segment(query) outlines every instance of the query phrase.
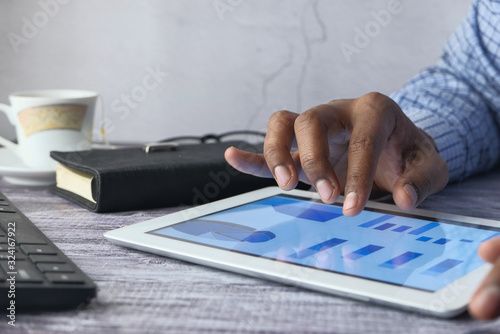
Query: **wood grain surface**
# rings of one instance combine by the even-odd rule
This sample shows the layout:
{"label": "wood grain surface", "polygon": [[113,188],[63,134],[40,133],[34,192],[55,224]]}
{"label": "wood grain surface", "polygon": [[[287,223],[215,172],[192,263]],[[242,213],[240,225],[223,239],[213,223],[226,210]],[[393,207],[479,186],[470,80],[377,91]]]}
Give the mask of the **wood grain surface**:
{"label": "wood grain surface", "polygon": [[[104,232],[179,210],[184,207],[106,214],[95,214],[54,195],[45,187],[23,187],[11,185],[0,179],[0,189],[59,247],[98,284],[98,296],[91,304],[79,309],[60,312],[45,312],[17,315],[15,328],[8,326],[6,318],[0,320],[0,333],[257,333],[490,333],[500,333],[500,321],[483,322],[474,320],[466,313],[454,319],[445,320],[368,304],[217,270],[113,245],[102,236]],[[500,169],[451,185],[441,192],[428,198],[420,207],[439,211],[500,220]]]}

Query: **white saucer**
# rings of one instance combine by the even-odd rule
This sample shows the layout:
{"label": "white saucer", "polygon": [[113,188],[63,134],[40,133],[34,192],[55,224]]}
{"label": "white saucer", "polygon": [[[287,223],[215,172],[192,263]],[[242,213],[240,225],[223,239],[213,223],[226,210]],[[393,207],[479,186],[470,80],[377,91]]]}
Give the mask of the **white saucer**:
{"label": "white saucer", "polygon": [[12,152],[4,148],[0,148],[0,176],[4,178],[8,182],[12,184],[35,186],[44,186],[51,185],[56,183],[55,174],[55,169],[41,169],[29,167],[24,164],[21,159]]}

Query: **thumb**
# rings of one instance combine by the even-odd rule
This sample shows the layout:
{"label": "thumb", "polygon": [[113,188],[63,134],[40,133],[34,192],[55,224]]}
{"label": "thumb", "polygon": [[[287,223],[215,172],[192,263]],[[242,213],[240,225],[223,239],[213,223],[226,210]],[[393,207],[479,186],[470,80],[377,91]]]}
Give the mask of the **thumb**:
{"label": "thumb", "polygon": [[442,157],[433,148],[432,151],[418,150],[411,161],[407,161],[404,172],[396,181],[392,190],[394,201],[399,208],[405,211],[409,211],[413,209],[427,197],[439,191],[445,187],[449,179],[448,166]]}

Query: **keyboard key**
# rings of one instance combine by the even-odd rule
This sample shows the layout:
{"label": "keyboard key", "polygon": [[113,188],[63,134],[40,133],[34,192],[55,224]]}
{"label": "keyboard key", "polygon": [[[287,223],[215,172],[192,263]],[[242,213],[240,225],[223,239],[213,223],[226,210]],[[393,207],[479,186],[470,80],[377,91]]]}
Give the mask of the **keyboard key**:
{"label": "keyboard key", "polygon": [[67,261],[57,255],[47,255],[35,254],[31,254],[33,255],[29,255],[29,259],[34,263],[36,264],[41,263],[66,263]]}
{"label": "keyboard key", "polygon": [[57,251],[54,248],[47,245],[38,245],[22,244],[20,247],[23,252],[28,255],[33,254],[56,255],[57,255]]}
{"label": "keyboard key", "polygon": [[19,244],[25,244],[42,245],[47,243],[43,240],[41,240],[37,237],[30,236],[28,235],[23,235],[19,237],[16,237],[16,243]]}
{"label": "keyboard key", "polygon": [[39,283],[43,283],[43,278],[41,274],[33,264],[28,261],[20,261],[15,263],[15,268],[11,268],[5,261],[0,261],[0,267],[8,273],[13,271],[18,273],[14,276],[16,276],[16,282]]}
{"label": "keyboard key", "polygon": [[38,264],[37,265],[38,269],[44,273],[51,272],[53,272],[74,273],[75,271],[74,267],[68,264],[58,264],[44,263],[40,263]]}
{"label": "keyboard key", "polygon": [[[0,244],[0,252],[5,252],[9,250],[9,248],[8,244],[4,243],[6,244]],[[19,251],[19,248],[18,247],[14,247],[14,248],[15,251]]]}
{"label": "keyboard key", "polygon": [[16,260],[14,261],[20,260],[24,260],[26,259],[26,255],[25,255],[21,252],[17,252],[13,255],[7,252],[0,252],[0,261],[9,261]]}
{"label": "keyboard key", "polygon": [[3,213],[14,213],[17,212],[12,209],[12,208],[0,206],[0,214]]}
{"label": "keyboard key", "polygon": [[66,283],[79,284],[83,284],[84,280],[80,275],[71,273],[48,273],[44,276],[50,281],[48,282],[59,284]]}
{"label": "keyboard key", "polygon": [[0,261],[0,271],[2,270],[6,272],[7,273],[16,272],[17,270],[17,264],[25,261],[23,260],[21,261],[15,261],[15,263],[10,262],[6,261]]}
{"label": "keyboard key", "polygon": [[15,259],[16,260],[23,260],[27,257],[22,253],[18,246],[13,248],[6,244],[0,244],[0,260],[11,260]]}

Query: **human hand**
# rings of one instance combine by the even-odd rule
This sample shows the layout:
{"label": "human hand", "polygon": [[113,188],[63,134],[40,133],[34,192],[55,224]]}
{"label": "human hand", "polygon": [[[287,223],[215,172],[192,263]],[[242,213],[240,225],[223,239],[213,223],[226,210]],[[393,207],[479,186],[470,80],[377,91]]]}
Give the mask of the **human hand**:
{"label": "human hand", "polygon": [[472,316],[479,319],[492,319],[498,317],[500,314],[500,236],[486,241],[479,246],[478,252],[482,259],[493,264],[493,268],[488,275],[483,281],[473,296],[469,305],[469,311]]}
{"label": "human hand", "polygon": [[[278,111],[271,116],[264,145],[264,153],[259,155],[230,148],[225,153],[226,160],[235,168],[242,172],[262,177],[274,177],[281,188],[287,191],[295,188],[299,180],[313,185],[325,203],[334,203],[342,192],[345,196],[343,211],[346,216],[354,216],[360,213],[373,190],[379,192],[391,192],[398,207],[407,211],[412,209],[429,195],[442,189],[448,183],[448,169],[446,163],[437,152],[431,139],[411,122],[392,99],[380,93],[370,93],[356,99],[337,100],[315,107],[299,115],[288,111]],[[296,140],[298,151],[291,151],[293,141]]]}

